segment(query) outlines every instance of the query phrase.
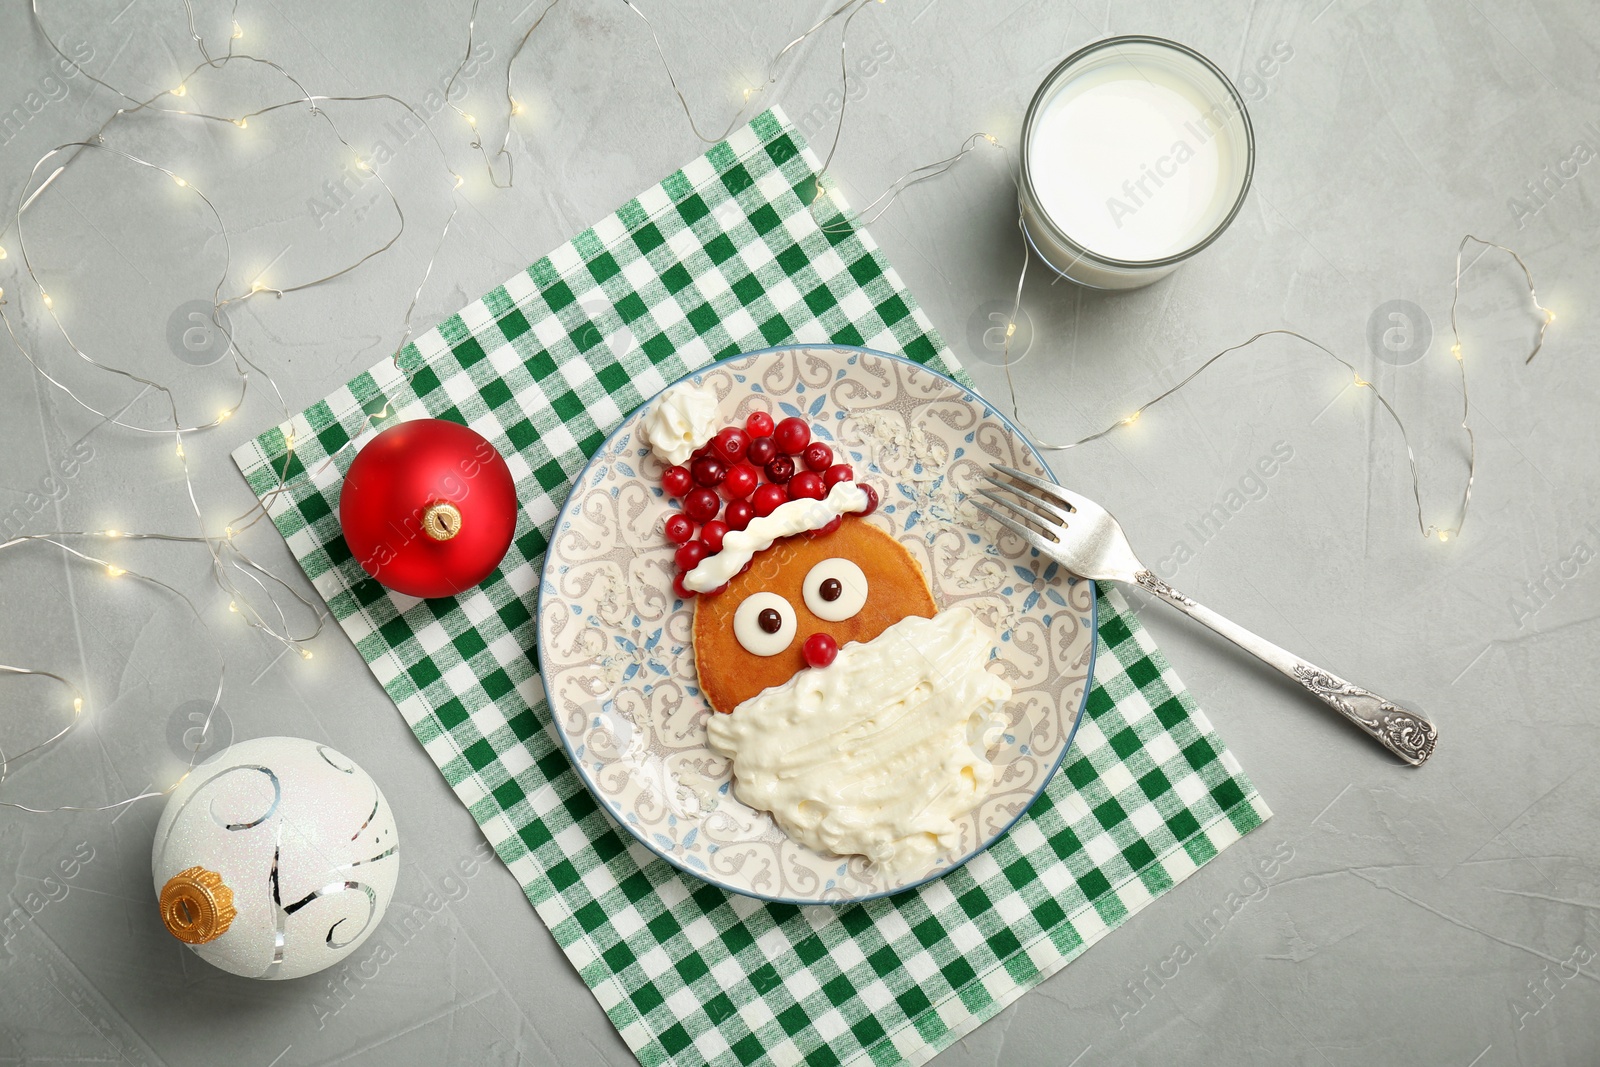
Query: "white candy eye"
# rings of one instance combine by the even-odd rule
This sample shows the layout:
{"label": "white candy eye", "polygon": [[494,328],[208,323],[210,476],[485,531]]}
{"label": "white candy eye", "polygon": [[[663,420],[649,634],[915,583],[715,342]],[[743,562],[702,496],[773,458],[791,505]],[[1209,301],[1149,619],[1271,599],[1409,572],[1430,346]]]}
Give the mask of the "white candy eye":
{"label": "white candy eye", "polygon": [[865,574],[857,564],[845,558],[828,558],[814,565],[807,574],[803,583],[803,593],[806,606],[817,617],[826,621],[835,622],[846,620],[857,614],[865,604],[868,593],[868,584]]}
{"label": "white candy eye", "polygon": [[733,623],[734,634],[741,646],[754,655],[768,657],[780,654],[790,646],[798,629],[794,607],[783,597],[775,593],[763,591],[752,594],[740,603],[735,612]]}

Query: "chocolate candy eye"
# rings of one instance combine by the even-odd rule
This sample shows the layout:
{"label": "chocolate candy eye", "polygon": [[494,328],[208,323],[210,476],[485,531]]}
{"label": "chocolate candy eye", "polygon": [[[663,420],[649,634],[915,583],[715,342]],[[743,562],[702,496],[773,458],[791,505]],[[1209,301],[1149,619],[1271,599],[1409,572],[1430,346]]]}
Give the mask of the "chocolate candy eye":
{"label": "chocolate candy eye", "polygon": [[812,614],[825,621],[838,622],[854,617],[865,604],[868,592],[868,584],[865,574],[857,564],[847,559],[836,557],[817,562],[807,574],[802,585],[805,604]]}
{"label": "chocolate candy eye", "polygon": [[733,625],[735,637],[743,648],[754,655],[768,657],[780,654],[792,644],[797,630],[796,614],[794,608],[783,596],[767,591],[755,593],[744,599],[735,611]]}

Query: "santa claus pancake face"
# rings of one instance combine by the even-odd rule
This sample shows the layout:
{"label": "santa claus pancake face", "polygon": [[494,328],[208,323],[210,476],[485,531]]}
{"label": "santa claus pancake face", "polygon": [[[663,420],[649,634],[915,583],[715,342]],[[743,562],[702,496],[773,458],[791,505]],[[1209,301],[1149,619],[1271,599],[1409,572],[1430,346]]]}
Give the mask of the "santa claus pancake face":
{"label": "santa claus pancake face", "polygon": [[960,842],[960,823],[992,789],[995,774],[988,753],[997,741],[1010,686],[987,669],[995,635],[964,607],[940,610],[917,563],[897,541],[872,523],[878,492],[852,470],[815,450],[809,426],[794,418],[777,422],[759,410],[740,428],[713,426],[714,398],[687,382],[658,397],[644,422],[644,434],[669,467],[662,484],[680,501],[680,511],[663,519],[667,538],[679,544],[677,592],[697,597],[692,637],[700,687],[713,710],[707,725],[709,747],[732,762],[734,792],[743,803],[768,813],[790,837],[818,851],[866,857],[888,873],[925,869],[948,857]]}

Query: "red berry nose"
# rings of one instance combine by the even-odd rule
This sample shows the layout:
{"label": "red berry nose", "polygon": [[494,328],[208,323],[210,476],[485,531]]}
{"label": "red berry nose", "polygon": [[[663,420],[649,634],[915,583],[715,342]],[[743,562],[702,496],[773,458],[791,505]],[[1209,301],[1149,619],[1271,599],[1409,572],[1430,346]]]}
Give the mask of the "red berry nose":
{"label": "red berry nose", "polygon": [[806,663],[813,668],[823,668],[829,666],[835,659],[838,653],[838,645],[833,637],[825,633],[815,633],[808,637],[802,647],[802,654]]}

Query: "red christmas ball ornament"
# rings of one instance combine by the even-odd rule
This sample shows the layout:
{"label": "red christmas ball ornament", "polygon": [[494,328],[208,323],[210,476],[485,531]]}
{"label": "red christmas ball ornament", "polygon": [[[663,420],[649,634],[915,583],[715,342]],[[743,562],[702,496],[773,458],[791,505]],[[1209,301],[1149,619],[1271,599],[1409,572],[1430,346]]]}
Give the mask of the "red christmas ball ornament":
{"label": "red christmas ball ornament", "polygon": [[388,589],[416,597],[452,596],[481,583],[504,558],[514,533],[519,505],[512,476],[503,458],[489,441],[464,425],[440,419],[418,419],[386,429],[360,450],[347,472],[340,495],[340,521],[347,544],[361,567]]}

